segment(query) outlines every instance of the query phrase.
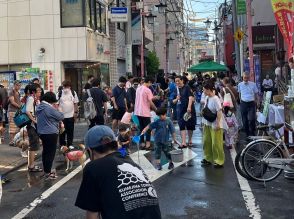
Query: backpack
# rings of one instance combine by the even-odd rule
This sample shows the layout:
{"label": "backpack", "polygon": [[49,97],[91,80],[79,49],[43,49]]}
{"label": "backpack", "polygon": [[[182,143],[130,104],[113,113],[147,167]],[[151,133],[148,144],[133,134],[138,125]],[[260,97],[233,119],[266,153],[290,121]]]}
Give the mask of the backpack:
{"label": "backpack", "polygon": [[85,90],[87,91],[88,97],[84,103],[84,115],[85,119],[94,119],[96,117],[97,113],[97,111],[95,105],[93,101],[93,97],[92,99],[90,91],[89,89]]}
{"label": "backpack", "polygon": [[[62,95],[62,89],[58,91],[58,101],[59,101]],[[75,98],[75,93],[73,89],[71,89],[72,96]]]}

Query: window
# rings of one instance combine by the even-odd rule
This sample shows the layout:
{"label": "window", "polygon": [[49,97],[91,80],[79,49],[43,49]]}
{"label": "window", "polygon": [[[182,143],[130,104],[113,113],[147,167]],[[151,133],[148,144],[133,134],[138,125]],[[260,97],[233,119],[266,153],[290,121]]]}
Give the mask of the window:
{"label": "window", "polygon": [[102,32],[106,34],[106,23],[107,21],[106,16],[107,10],[105,6],[101,4],[100,7],[101,5],[101,32]]}
{"label": "window", "polygon": [[61,10],[61,27],[75,27],[84,26],[83,11],[83,0],[60,0]]}
{"label": "window", "polygon": [[95,29],[99,31],[100,32],[106,33],[106,7],[97,0],[96,0],[95,11],[96,12],[95,15],[95,21],[96,21],[95,25]]}
{"label": "window", "polygon": [[61,6],[61,27],[77,27],[86,26],[94,30],[98,30],[100,32],[106,33],[106,24],[107,20],[106,18],[107,8],[101,3],[97,0],[60,0]]}
{"label": "window", "polygon": [[103,32],[101,30],[101,6],[99,2],[97,0],[96,2],[96,28],[99,32]]}

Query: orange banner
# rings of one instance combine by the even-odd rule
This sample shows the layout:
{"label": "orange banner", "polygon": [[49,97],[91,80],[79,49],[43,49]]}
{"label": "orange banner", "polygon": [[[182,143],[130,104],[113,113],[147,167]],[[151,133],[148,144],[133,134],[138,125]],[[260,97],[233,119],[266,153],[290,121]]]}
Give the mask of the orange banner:
{"label": "orange banner", "polygon": [[294,28],[294,4],[293,0],[272,0],[272,5],[274,14],[279,28],[285,40],[288,45],[289,50],[288,51],[289,55],[294,53],[293,48],[293,42],[292,40]]}

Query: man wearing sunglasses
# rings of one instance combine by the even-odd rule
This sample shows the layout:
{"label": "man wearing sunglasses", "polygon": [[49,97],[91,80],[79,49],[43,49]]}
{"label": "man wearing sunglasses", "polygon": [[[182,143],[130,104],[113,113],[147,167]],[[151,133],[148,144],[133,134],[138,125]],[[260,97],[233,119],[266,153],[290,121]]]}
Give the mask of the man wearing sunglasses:
{"label": "man wearing sunglasses", "polygon": [[161,216],[156,192],[150,181],[142,169],[129,158],[121,156],[117,149],[117,144],[114,133],[109,127],[102,125],[98,125],[90,129],[85,136],[85,144],[91,160],[84,169],[83,174],[83,179],[78,194],[75,205],[86,211],[86,219],[102,219],[131,219],[135,218],[154,219],[160,219]]}

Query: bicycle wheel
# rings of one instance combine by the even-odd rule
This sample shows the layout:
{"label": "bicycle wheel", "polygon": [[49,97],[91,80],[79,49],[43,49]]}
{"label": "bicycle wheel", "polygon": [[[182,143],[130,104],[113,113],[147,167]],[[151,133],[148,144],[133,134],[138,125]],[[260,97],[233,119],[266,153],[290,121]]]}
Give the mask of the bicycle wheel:
{"label": "bicycle wheel", "polygon": [[254,179],[247,174],[246,173],[243,169],[242,164],[242,160],[241,155],[242,151],[241,151],[237,153],[234,161],[234,164],[237,171],[241,176],[249,180],[253,180]]}
{"label": "bicycle wheel", "polygon": [[[269,166],[267,161],[263,161],[264,156],[267,155],[267,158],[283,158],[283,154],[280,148],[279,147],[275,148],[273,147],[277,146],[272,141],[266,140],[257,140],[257,141],[250,143],[244,150],[241,155],[243,169],[246,173],[248,175],[254,179],[258,181],[267,182],[265,181],[270,181],[278,177],[279,175],[282,171],[282,169],[276,168]],[[266,154],[273,148],[272,152],[268,155]]]}

